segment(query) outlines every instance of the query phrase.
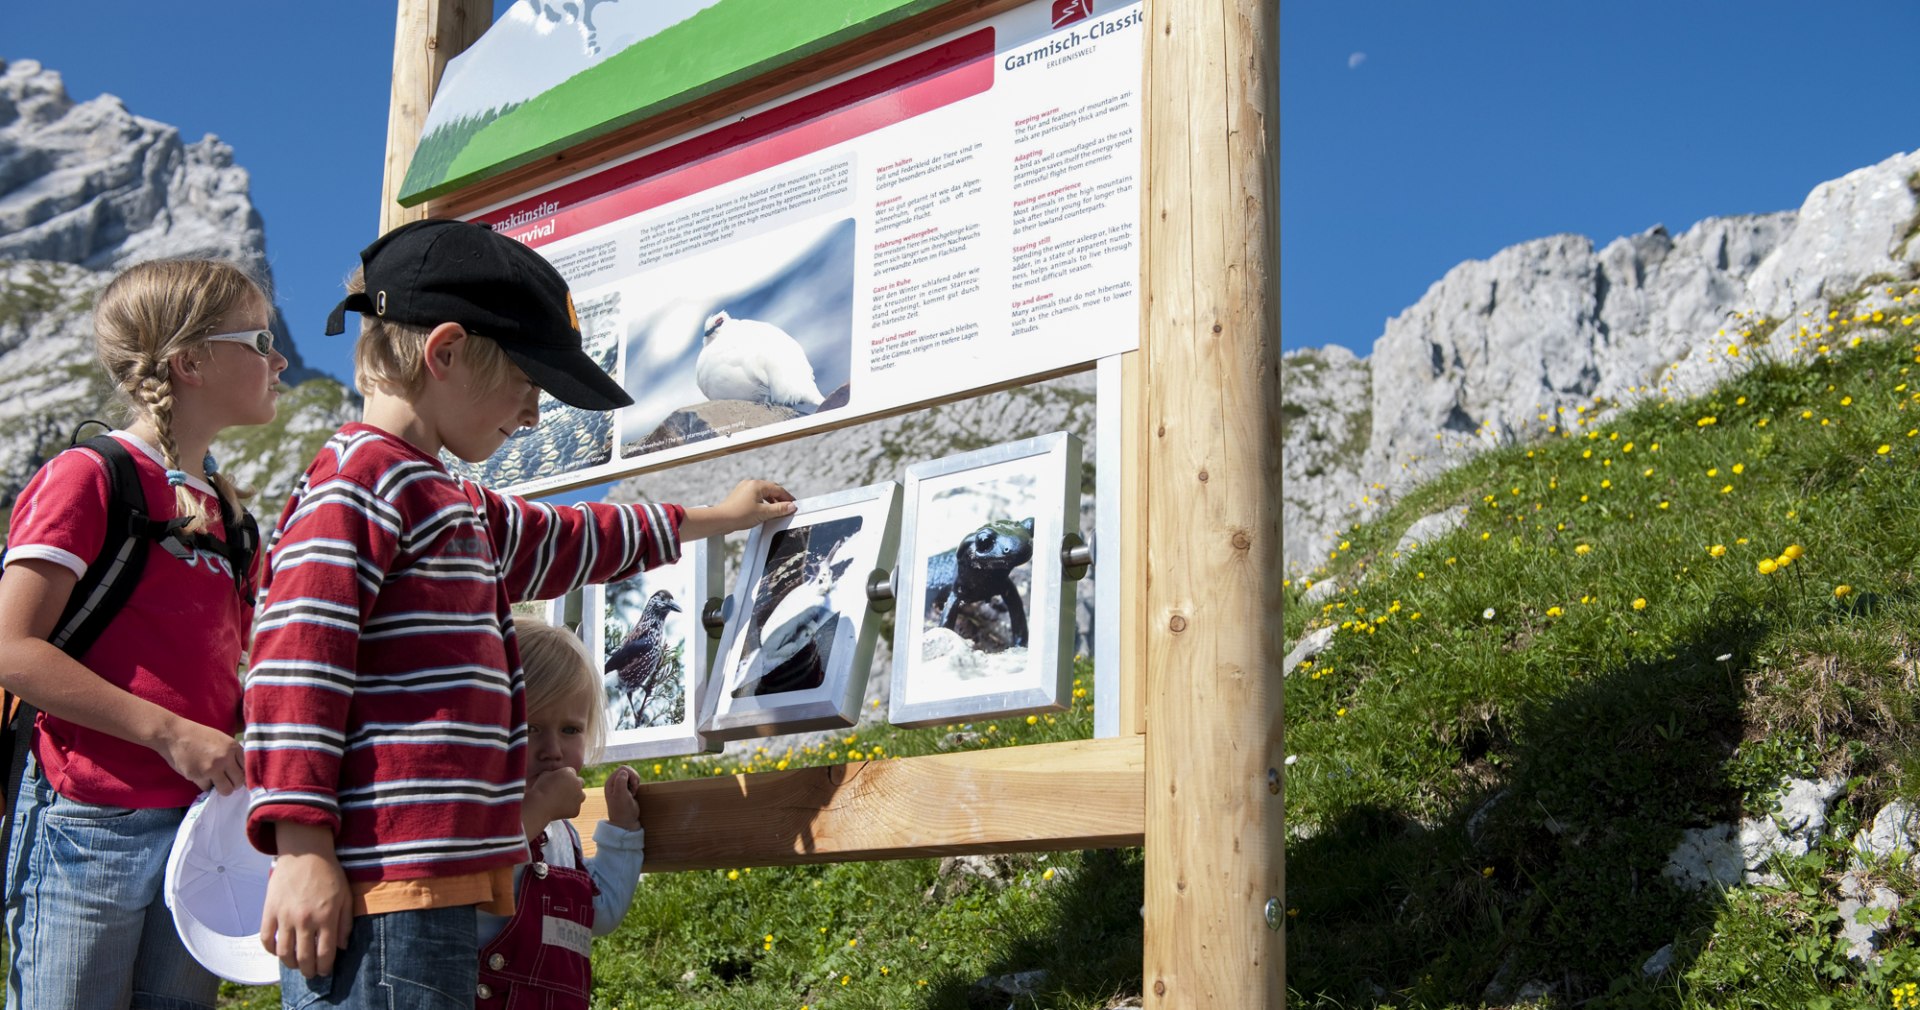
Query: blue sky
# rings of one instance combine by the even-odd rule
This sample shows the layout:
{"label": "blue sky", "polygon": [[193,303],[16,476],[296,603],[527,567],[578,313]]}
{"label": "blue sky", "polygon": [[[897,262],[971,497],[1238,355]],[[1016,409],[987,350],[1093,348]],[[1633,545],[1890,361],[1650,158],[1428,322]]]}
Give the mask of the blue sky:
{"label": "blue sky", "polygon": [[327,338],[320,331],[359,250],[377,235],[396,7],[392,0],[332,0],[290,3],[277,0],[203,0],[187,5],[136,0],[112,0],[80,6],[11,0],[0,7],[0,59],[36,59],[62,74],[70,94],[79,102],[107,93],[119,96],[134,114],[175,125],[189,142],[211,132],[234,147],[236,163],[250,171],[253,199],[264,219],[277,299],[306,363],[344,379],[351,376],[351,336]]}
{"label": "blue sky", "polygon": [[1920,62],[1894,41],[1920,34],[1920,5],[1910,0],[1612,0],[1602,3],[1547,0],[1282,0],[1282,344],[1286,349],[1339,343],[1367,354],[1389,318],[1414,302],[1453,265],[1535,237],[1571,231],[1604,242],[1663,223],[1676,233],[1705,217],[1797,208],[1813,185],[1920,145],[1912,107],[1920,94]]}
{"label": "blue sky", "polygon": [[[1544,0],[1284,0],[1282,7],[1282,222],[1283,346],[1346,344],[1365,353],[1389,317],[1413,302],[1451,265],[1541,235],[1573,231],[1603,241],[1662,223],[1677,231],[1706,216],[1793,208],[1816,183],[1920,144],[1911,116],[1920,66],[1894,41],[1920,32],[1920,5],[1908,0],[1685,0],[1584,3]],[[18,1],[0,7],[0,59],[34,58],[63,73],[75,99],[118,94],[135,113],[176,125],[188,139],[217,132],[250,172],[288,325],[309,363],[343,377],[350,371],[350,343],[319,333],[343,276],[376,228],[395,11],[390,0],[295,3],[213,0],[187,5],[111,0],[84,8]]]}

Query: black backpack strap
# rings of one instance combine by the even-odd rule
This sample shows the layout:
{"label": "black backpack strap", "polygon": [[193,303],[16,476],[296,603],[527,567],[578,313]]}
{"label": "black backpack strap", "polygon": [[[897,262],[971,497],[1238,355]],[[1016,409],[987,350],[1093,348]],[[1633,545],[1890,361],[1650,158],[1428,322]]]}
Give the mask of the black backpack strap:
{"label": "black backpack strap", "polygon": [[253,604],[253,568],[259,545],[259,535],[256,519],[251,513],[243,509],[237,511],[224,494],[217,494],[225,540],[202,533],[194,534],[184,537],[193,548],[217,555],[226,560],[233,574],[236,591],[246,605]]}
{"label": "black backpack strap", "polygon": [[49,641],[76,659],[84,655],[104,629],[109,620],[122,609],[138,583],[145,566],[147,543],[175,535],[187,520],[160,521],[151,518],[133,458],[124,445],[109,435],[99,435],[79,444],[106,461],[109,483],[108,520],[102,547],[74,589]]}

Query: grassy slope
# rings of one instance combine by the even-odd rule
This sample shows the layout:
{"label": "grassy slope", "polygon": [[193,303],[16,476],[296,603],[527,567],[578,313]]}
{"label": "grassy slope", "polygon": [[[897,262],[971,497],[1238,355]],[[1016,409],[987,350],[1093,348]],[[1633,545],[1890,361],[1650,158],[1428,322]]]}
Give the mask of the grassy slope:
{"label": "grassy slope", "polygon": [[[1142,869],[1140,850],[1005,857],[1014,879],[1006,888],[945,886],[930,899],[938,861],[920,860],[648,875],[621,929],[595,942],[595,1007],[692,1010],[797,1010],[802,1006],[851,1010],[966,1010],[968,986],[979,977],[1045,968],[1054,979],[1038,1008],[1099,1010],[1116,994],[1140,992]],[[635,764],[645,780],[654,781],[937,752],[956,730],[875,727],[806,753],[772,749],[745,762],[708,757]],[[959,747],[980,748],[1083,738],[1091,736],[1091,667],[1082,661],[1079,681],[1086,692],[1059,716],[972,724]],[[222,1008],[278,1007],[278,989],[227,987]],[[603,781],[604,768],[588,780]]]}
{"label": "grassy slope", "polygon": [[[1379,521],[1351,531],[1323,573],[1346,589],[1314,606],[1300,601],[1308,579],[1289,586],[1285,617],[1288,642],[1329,623],[1339,629],[1328,652],[1287,676],[1290,823],[1288,983],[1293,1005],[1477,1005],[1504,965],[1509,992],[1532,980],[1555,984],[1558,1004],[1693,1006],[1886,1006],[1892,985],[1920,978],[1919,911],[1899,912],[1886,961],[1869,969],[1847,963],[1834,940],[1838,844],[1785,868],[1790,885],[1700,896],[1672,888],[1659,873],[1683,830],[1766,809],[1782,775],[1824,772],[1850,776],[1837,816],[1842,838],[1890,798],[1920,795],[1915,629],[1920,629],[1920,481],[1920,290],[1879,317],[1844,306],[1828,326],[1811,319],[1800,348],[1693,402],[1650,400],[1609,415],[1571,412],[1535,423],[1534,440],[1492,452],[1413,492]],[[1445,507],[1466,510],[1462,529],[1403,558],[1394,545],[1410,520]],[[1641,979],[1641,963],[1672,942],[1675,968],[1656,982]],[[1758,569],[1792,545],[1804,553],[1772,575]],[[1914,880],[1884,867],[1879,875],[1912,897]]]}

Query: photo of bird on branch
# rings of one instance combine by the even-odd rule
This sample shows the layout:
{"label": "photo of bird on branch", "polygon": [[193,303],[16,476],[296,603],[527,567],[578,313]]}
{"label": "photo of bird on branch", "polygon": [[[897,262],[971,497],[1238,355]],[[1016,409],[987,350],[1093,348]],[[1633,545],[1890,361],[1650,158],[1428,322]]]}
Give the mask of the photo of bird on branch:
{"label": "photo of bird on branch", "polygon": [[[616,731],[676,724],[685,719],[686,705],[684,654],[686,642],[670,634],[668,615],[685,612],[669,590],[658,589],[645,598],[639,617],[628,629],[610,620],[605,641],[611,646],[604,665],[610,731]],[[624,609],[617,600],[609,607],[610,617]],[[612,587],[609,593],[618,592],[622,587]]]}

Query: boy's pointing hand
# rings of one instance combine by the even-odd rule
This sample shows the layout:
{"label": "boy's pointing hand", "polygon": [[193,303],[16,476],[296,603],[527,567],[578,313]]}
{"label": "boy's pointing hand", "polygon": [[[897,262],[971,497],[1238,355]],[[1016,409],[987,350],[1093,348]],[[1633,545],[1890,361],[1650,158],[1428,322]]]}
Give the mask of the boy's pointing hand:
{"label": "boy's pointing hand", "polygon": [[681,540],[696,540],[746,529],[792,514],[796,508],[793,495],[781,486],[770,481],[749,479],[741,481],[721,502],[713,506],[688,508],[680,530]]}

